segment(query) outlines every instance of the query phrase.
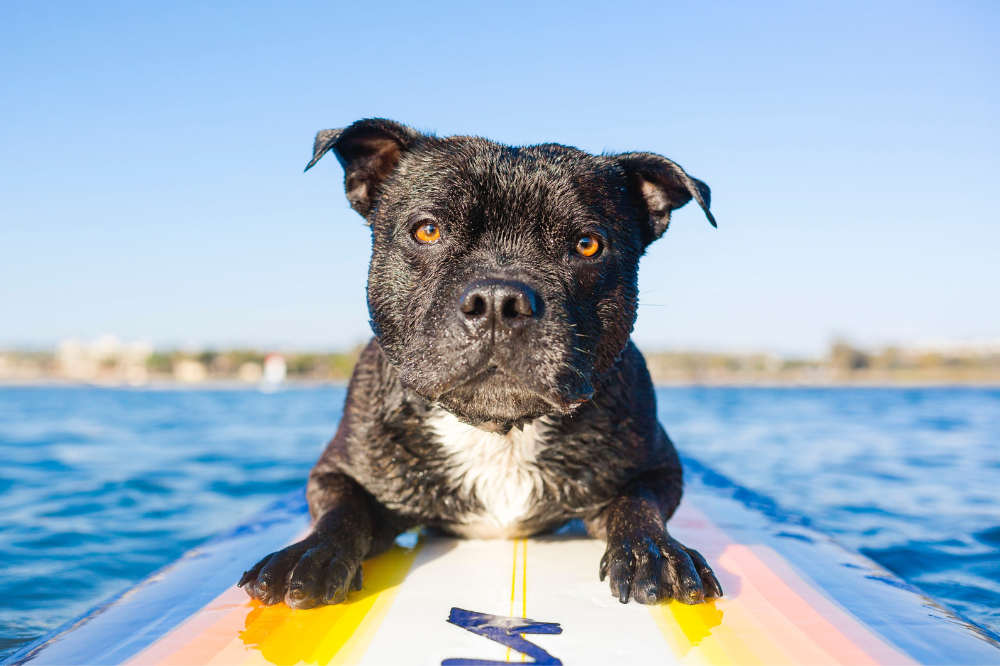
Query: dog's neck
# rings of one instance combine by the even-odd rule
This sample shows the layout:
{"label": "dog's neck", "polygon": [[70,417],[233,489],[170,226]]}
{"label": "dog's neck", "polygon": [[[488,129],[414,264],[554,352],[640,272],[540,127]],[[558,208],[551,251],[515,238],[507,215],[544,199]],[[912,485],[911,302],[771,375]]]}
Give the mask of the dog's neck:
{"label": "dog's neck", "polygon": [[517,538],[529,533],[525,523],[542,491],[543,483],[542,473],[537,464],[537,456],[546,445],[545,436],[550,425],[544,417],[525,423],[518,429],[485,431],[482,425],[474,427],[460,420],[450,412],[434,406],[430,411],[426,422],[449,463],[449,483],[460,491],[467,501],[478,508],[460,517],[449,529],[462,536],[478,538]]}

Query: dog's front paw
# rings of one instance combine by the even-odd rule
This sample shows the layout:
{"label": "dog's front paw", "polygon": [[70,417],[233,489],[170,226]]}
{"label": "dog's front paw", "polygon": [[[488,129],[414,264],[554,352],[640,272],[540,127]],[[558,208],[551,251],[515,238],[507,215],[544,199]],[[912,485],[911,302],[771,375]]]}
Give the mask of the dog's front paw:
{"label": "dog's front paw", "polygon": [[359,548],[345,547],[330,535],[314,534],[304,540],[267,556],[243,574],[238,584],[246,590],[250,597],[268,606],[284,601],[292,608],[306,609],[325,604],[335,604],[343,602],[351,589],[360,590],[362,586],[362,557]]}
{"label": "dog's front paw", "polygon": [[670,597],[685,604],[701,603],[707,597],[721,597],[723,593],[721,586],[705,559],[696,551],[682,545],[668,535],[651,535],[644,532],[638,532],[628,536],[610,538],[600,566],[600,580],[610,577],[611,592],[624,604],[631,598],[642,604],[651,604]]}

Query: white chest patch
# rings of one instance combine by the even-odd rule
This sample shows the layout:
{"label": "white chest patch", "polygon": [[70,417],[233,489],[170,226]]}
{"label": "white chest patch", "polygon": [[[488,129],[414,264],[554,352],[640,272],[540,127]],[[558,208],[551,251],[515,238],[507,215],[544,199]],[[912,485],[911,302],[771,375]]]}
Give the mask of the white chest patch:
{"label": "white chest patch", "polygon": [[487,432],[459,421],[453,414],[442,409],[435,409],[427,421],[451,463],[451,472],[454,483],[465,495],[474,495],[483,506],[482,513],[466,515],[461,523],[451,527],[462,536],[474,538],[496,538],[525,536],[520,523],[529,513],[534,501],[542,492],[542,476],[535,463],[537,454],[544,445],[544,435],[547,425],[542,418],[520,429],[513,428],[506,434]]}

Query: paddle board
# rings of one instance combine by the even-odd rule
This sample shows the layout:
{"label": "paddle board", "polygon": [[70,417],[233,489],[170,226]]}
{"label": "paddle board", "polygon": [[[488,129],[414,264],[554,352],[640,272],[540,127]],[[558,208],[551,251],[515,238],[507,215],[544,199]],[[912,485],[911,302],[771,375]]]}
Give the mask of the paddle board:
{"label": "paddle board", "polygon": [[1000,644],[994,634],[952,612],[867,559],[779,511],[770,501],[733,483],[693,460],[685,460],[687,484],[683,503],[669,525],[672,535],[706,555],[726,591],[723,598],[693,607],[675,602],[647,606],[619,603],[597,576],[604,543],[587,538],[579,524],[571,524],[555,534],[524,540],[462,540],[405,534],[390,551],[364,563],[364,588],[339,605],[306,610],[261,606],[233,584],[263,555],[304,536],[310,520],[302,491],[289,495],[247,523],[211,541],[132,588],[10,656],[3,664],[184,664],[417,664],[454,666],[503,663],[578,664],[1000,664]]}

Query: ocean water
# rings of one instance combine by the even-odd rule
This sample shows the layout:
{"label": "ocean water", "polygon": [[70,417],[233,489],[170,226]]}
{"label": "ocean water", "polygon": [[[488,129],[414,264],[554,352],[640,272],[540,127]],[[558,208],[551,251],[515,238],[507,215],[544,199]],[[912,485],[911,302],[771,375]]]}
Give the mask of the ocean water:
{"label": "ocean water", "polygon": [[[154,390],[0,387],[0,650],[0,657],[132,584],[214,534],[244,519],[279,495],[300,486],[340,419],[343,388],[293,389],[268,395],[246,390]],[[658,390],[659,416],[679,449],[751,489],[774,498],[785,510],[799,514],[975,621],[1000,631],[1000,389],[822,389],[666,388]]]}

